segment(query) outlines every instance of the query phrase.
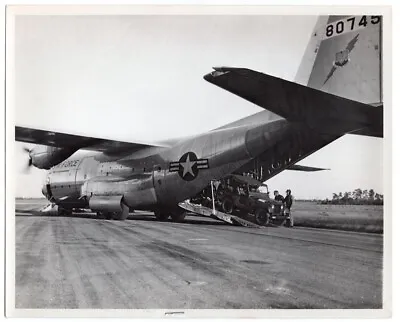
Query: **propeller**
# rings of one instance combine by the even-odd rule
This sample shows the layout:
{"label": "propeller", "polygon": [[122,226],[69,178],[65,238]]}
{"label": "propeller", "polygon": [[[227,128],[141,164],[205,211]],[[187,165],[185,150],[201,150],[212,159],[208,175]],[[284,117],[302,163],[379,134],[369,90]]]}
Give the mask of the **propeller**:
{"label": "propeller", "polygon": [[31,153],[31,149],[27,148],[28,147],[23,147],[23,151],[28,154],[29,160],[28,158],[28,163],[24,169],[25,174],[26,173],[29,172],[30,169],[33,164],[32,162],[32,158],[30,154]]}

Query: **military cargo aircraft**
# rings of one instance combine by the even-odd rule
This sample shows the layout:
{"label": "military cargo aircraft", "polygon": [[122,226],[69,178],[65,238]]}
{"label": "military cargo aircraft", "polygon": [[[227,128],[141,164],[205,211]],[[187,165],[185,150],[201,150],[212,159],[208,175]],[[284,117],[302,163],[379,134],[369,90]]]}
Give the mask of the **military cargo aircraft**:
{"label": "military cargo aircraft", "polygon": [[[212,180],[218,180],[231,174],[254,173],[257,179],[263,182],[285,170],[296,170],[311,171],[315,168],[301,166],[296,163],[347,133],[383,137],[383,107],[381,89],[381,16],[331,16],[319,18],[304,56],[295,83],[245,68],[219,67],[204,76],[205,80],[262,107],[263,111],[213,130],[194,136],[157,144],[118,141],[16,126],[15,137],[17,141],[39,144],[27,152],[29,156],[28,165],[49,170],[42,191],[49,200],[57,205],[60,213],[71,213],[74,208],[89,208],[103,218],[126,219],[131,209],[154,211],[157,219],[164,220],[170,217],[175,221],[181,221],[186,213],[177,204],[201,192]],[[77,150],[87,150],[83,156],[76,155]]]}

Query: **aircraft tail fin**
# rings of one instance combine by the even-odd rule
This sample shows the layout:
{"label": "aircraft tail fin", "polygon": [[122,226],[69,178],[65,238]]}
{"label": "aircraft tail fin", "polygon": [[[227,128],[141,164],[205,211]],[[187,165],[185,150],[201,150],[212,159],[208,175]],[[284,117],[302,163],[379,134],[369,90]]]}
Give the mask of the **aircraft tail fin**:
{"label": "aircraft tail fin", "polygon": [[319,90],[342,97],[368,104],[382,103],[382,67],[381,50],[382,16],[362,16],[320,16],[314,29],[295,78],[295,82]]}
{"label": "aircraft tail fin", "polygon": [[296,83],[291,82],[251,70],[242,68],[218,67],[215,71],[204,76],[206,80],[256,104],[272,112],[293,122],[303,122],[323,133],[342,135],[346,133],[383,137],[382,69],[381,50],[382,16],[364,16],[323,16],[319,17],[304,55],[295,79]]}

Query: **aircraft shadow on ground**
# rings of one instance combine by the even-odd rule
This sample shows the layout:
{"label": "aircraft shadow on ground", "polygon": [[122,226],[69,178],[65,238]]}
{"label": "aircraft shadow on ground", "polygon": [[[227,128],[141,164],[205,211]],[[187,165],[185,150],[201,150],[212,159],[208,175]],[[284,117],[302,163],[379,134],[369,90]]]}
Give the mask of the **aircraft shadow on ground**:
{"label": "aircraft shadow on ground", "polygon": [[[55,213],[50,213],[52,212],[47,213],[38,211],[28,210],[16,210],[15,217],[27,217],[27,214],[30,214],[30,217],[55,217],[78,218],[84,218],[98,220],[106,220],[104,219],[98,219],[95,213],[75,213],[71,215],[59,215]],[[182,222],[179,223],[182,224],[207,225],[213,225],[211,226],[220,225],[225,226],[230,224],[224,222],[215,220],[216,221],[206,220],[201,217],[190,216],[192,217],[190,219],[186,219]],[[152,215],[136,215],[132,214],[125,220],[132,221],[138,221],[157,222],[158,220]],[[166,223],[173,222],[169,219]]]}

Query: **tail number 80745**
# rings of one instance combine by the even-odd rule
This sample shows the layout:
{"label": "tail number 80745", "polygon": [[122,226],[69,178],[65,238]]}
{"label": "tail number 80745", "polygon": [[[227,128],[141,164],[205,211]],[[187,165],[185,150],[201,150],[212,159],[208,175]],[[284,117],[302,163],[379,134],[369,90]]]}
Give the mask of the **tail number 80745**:
{"label": "tail number 80745", "polygon": [[336,21],[327,25],[325,34],[326,38],[328,38],[339,35],[345,33],[357,30],[368,26],[369,23],[374,25],[380,23],[381,19],[381,16],[367,16],[363,16],[355,17],[351,17],[344,19]]}

